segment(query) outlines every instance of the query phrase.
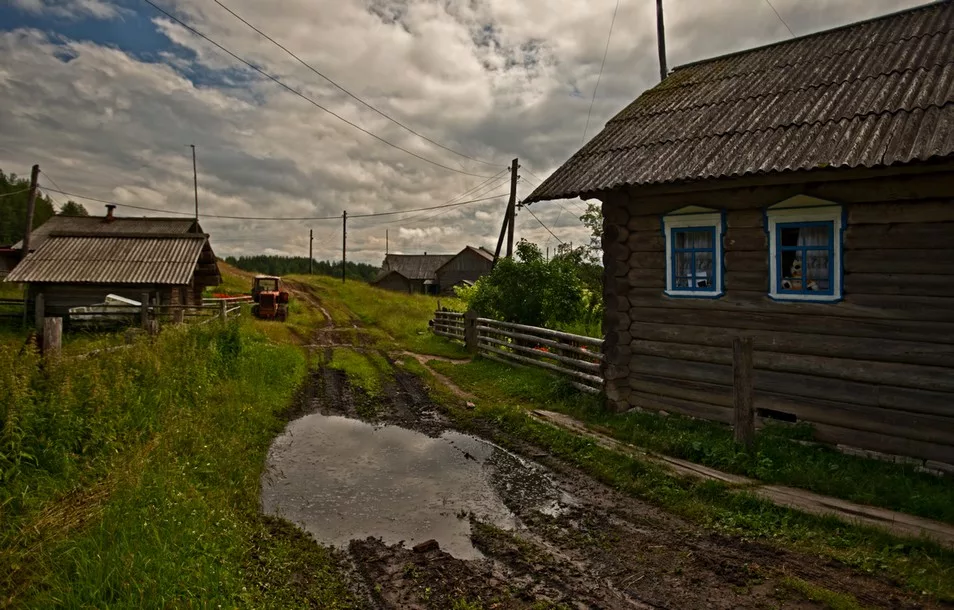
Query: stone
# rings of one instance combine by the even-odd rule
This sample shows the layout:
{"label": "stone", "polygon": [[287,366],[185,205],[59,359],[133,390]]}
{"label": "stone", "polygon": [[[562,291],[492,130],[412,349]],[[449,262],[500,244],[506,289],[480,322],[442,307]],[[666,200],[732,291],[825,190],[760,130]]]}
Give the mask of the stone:
{"label": "stone", "polygon": [[418,553],[425,553],[440,550],[439,544],[435,539],[431,539],[420,543],[412,547],[413,552]]}

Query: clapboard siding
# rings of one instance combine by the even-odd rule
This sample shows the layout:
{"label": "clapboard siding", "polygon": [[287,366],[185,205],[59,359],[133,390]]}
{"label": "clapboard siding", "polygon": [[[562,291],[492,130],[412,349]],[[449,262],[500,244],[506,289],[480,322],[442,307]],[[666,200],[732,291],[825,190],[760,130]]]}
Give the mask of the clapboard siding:
{"label": "clapboard siding", "polygon": [[[755,407],[793,414],[800,420],[813,423],[819,440],[954,463],[954,179],[940,173],[814,184],[756,186],[713,192],[686,192],[631,199],[616,194],[603,200],[607,227],[604,237],[605,352],[604,373],[608,402],[618,410],[636,406],[730,423],[732,418],[732,340],[738,336],[752,336],[755,349]],[[797,194],[819,197],[844,206],[846,223],[843,239],[843,299],[835,304],[778,302],[769,298],[769,242],[765,227],[765,208]],[[724,211],[725,229],[723,234],[725,294],[716,300],[665,297],[665,247],[660,216],[689,204]]]}
{"label": "clapboard siding", "polygon": [[159,298],[168,302],[172,300],[172,291],[179,287],[168,285],[77,285],[55,284],[33,284],[30,288],[31,299],[42,293],[44,298],[45,312],[47,316],[66,316],[71,308],[91,305],[103,302],[107,295],[113,294],[141,302],[144,293],[148,294],[150,299]]}

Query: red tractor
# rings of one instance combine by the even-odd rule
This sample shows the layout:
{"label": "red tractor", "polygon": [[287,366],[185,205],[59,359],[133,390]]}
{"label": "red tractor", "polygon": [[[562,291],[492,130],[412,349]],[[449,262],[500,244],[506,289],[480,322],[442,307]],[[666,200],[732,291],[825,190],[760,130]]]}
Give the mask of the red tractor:
{"label": "red tractor", "polygon": [[279,321],[286,321],[288,311],[289,293],[283,289],[281,278],[276,276],[255,276],[251,293],[254,303],[251,313],[256,317],[262,319],[275,319]]}

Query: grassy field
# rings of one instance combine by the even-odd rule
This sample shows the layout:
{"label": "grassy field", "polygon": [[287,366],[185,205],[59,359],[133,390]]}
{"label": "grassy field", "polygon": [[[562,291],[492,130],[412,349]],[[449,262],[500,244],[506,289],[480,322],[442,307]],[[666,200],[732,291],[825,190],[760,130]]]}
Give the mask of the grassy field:
{"label": "grassy field", "polygon": [[[428,364],[479,398],[475,411],[454,411],[461,425],[483,430],[499,428],[577,466],[602,481],[716,531],[831,557],[868,572],[881,573],[945,601],[954,601],[954,553],[929,542],[900,539],[873,529],[847,525],[833,518],[823,518],[780,507],[745,493],[733,493],[724,484],[684,479],[670,474],[661,467],[601,448],[592,441],[539,422],[527,416],[527,410],[542,408],[566,413],[600,426],[622,440],[636,440],[643,446],[678,453],[678,448],[715,455],[736,455],[735,447],[722,442],[728,429],[675,417],[607,415],[598,409],[597,399],[581,394],[546,373],[530,369],[514,368],[482,358],[463,365],[434,360]],[[808,481],[793,473],[800,468],[814,470],[825,490],[869,498],[880,490],[891,489],[896,502],[912,509],[950,510],[951,481],[913,473],[900,466],[867,460],[789,442],[779,430],[762,435],[756,458],[737,456],[729,460],[737,471],[786,482]],[[903,489],[917,490],[918,498],[904,499]],[[449,402],[449,395],[437,396]]]}
{"label": "grassy field", "polygon": [[308,369],[302,349],[269,340],[247,316],[243,321],[167,329],[129,349],[80,360],[51,361],[41,368],[36,353],[0,350],[0,484],[0,606],[39,607],[297,607],[348,608],[353,604],[332,554],[286,523],[260,515],[258,499],[259,481],[269,443],[285,424],[283,415]]}

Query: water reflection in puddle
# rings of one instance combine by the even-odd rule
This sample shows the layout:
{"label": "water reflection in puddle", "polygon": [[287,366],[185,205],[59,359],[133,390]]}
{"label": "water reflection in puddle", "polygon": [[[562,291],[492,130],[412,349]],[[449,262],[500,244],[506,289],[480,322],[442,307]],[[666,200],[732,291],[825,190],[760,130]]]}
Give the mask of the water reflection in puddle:
{"label": "water reflection in puddle", "polygon": [[395,426],[375,426],[349,418],[312,414],[290,423],[271,448],[263,481],[262,500],[264,511],[293,521],[324,543],[344,547],[350,540],[379,536],[388,544],[402,541],[409,546],[433,538],[452,555],[465,560],[482,557],[470,542],[468,513],[504,529],[514,529],[519,523],[507,504],[554,514],[573,500],[557,490],[542,469],[484,441],[449,430],[436,438]]}

